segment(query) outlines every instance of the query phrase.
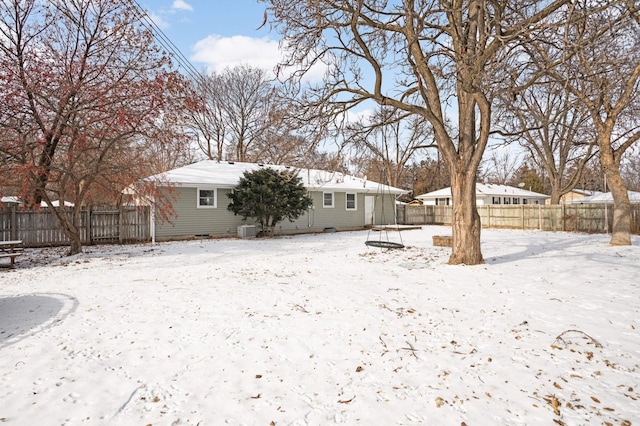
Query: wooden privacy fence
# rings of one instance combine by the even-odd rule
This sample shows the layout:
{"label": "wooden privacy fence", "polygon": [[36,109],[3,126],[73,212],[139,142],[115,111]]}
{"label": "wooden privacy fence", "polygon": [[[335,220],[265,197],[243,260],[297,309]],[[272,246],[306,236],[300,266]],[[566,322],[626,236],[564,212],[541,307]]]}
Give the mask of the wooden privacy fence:
{"label": "wooden privacy fence", "polygon": [[[93,210],[89,209],[81,211],[79,228],[82,242],[87,245],[98,243],[120,243],[141,242],[150,241],[150,207],[116,207]],[[39,211],[29,210],[24,210],[11,206],[0,210],[0,240],[22,240],[26,247],[58,246],[70,244],[53,213],[45,209]]]}
{"label": "wooden privacy fence", "polygon": [[[611,231],[613,219],[613,204],[579,204],[546,205],[520,205],[516,206],[492,205],[477,206],[483,227],[503,228],[556,231],[599,233],[606,233]],[[419,206],[397,205],[397,218],[398,224],[408,225],[431,224],[451,225],[452,221],[452,206]],[[640,235],[640,204],[631,204],[631,233]]]}

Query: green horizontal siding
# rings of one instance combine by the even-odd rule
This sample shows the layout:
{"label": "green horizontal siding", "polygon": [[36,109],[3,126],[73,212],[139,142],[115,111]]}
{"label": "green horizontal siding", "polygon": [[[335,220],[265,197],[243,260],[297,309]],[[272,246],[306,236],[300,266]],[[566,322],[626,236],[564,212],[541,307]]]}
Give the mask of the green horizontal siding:
{"label": "green horizontal siding", "polygon": [[[246,222],[226,209],[229,203],[228,193],[231,189],[217,189],[217,208],[197,208],[197,188],[175,188],[173,207],[176,214],[171,223],[156,223],[156,236],[157,240],[183,238],[189,238],[199,235],[220,236],[237,235],[237,227],[246,224],[255,224],[254,219],[248,218]],[[395,197],[390,194],[367,194],[361,193],[356,195],[357,203],[356,210],[346,210],[346,197],[345,192],[334,192],[334,208],[323,208],[323,191],[314,191],[309,194],[313,202],[313,208],[291,223],[287,218],[276,226],[276,233],[311,232],[321,231],[325,228],[348,229],[363,228],[365,223],[365,195],[376,196],[375,211],[376,224],[387,224],[394,223]]]}
{"label": "green horizontal siding", "polygon": [[199,235],[221,236],[230,235],[237,235],[237,227],[246,224],[254,224],[253,220],[249,217],[246,222],[240,217],[227,210],[229,199],[226,194],[230,193],[230,189],[217,189],[217,208],[197,208],[197,188],[174,188],[175,200],[173,204],[175,215],[171,223],[157,223],[156,228],[156,239],[185,238]]}

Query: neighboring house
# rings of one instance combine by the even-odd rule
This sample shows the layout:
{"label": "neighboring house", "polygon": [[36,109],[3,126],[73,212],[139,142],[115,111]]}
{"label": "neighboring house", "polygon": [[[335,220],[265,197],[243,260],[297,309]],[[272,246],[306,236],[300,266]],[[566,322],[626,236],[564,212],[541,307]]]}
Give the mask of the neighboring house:
{"label": "neighboring house", "polygon": [[[580,204],[589,203],[613,203],[613,198],[611,192],[605,193],[597,193],[590,196],[572,200],[570,203],[574,204],[578,203]],[[631,204],[640,203],[640,192],[628,191],[629,200]]]}
{"label": "neighboring house", "polygon": [[313,201],[313,207],[292,223],[285,219],[276,226],[276,233],[321,232],[326,229],[345,230],[362,229],[368,226],[395,223],[395,201],[397,196],[409,192],[403,190],[341,173],[310,169],[300,169],[289,167],[236,162],[220,162],[213,160],[205,160],[145,179],[145,181],[157,182],[160,189],[170,190],[175,217],[169,223],[152,220],[152,233],[154,240],[162,240],[237,235],[239,225],[254,225],[252,217],[244,221],[226,208],[230,201],[227,196],[238,183],[244,172],[269,167],[279,171],[287,170],[297,173]]}
{"label": "neighboring house", "polygon": [[[595,195],[599,193],[598,191],[592,191],[577,189],[573,189],[573,190],[565,194],[560,197],[560,204],[567,203],[571,203],[579,199],[590,196]],[[551,200],[549,199],[545,200],[545,204],[550,204]]]}
{"label": "neighboring house", "polygon": [[[476,183],[476,205],[502,205],[543,204],[549,196],[526,190],[519,188],[503,185]],[[424,205],[452,205],[451,187],[447,187],[439,190],[417,196],[416,199],[420,200]]]}
{"label": "neighboring house", "polygon": [[0,198],[0,208],[3,206],[8,207],[12,205],[21,204],[20,200],[15,196],[3,196],[1,197]]}
{"label": "neighboring house", "polygon": [[[11,205],[24,204],[18,197],[14,196],[2,196],[0,202],[4,205]],[[58,207],[60,203],[58,200],[52,201],[53,207]],[[70,202],[64,201],[64,205],[71,208],[74,204]],[[45,201],[41,201],[40,207],[47,208],[48,206]]]}

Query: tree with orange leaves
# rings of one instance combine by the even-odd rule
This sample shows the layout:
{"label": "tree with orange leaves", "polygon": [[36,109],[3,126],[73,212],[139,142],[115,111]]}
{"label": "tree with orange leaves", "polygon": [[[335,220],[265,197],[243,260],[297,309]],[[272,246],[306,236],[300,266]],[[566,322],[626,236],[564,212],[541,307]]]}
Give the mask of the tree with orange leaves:
{"label": "tree with orange leaves", "polygon": [[[79,226],[81,209],[92,204],[118,201],[123,189],[143,177],[157,172],[158,154],[178,159],[188,142],[180,129],[180,107],[185,98],[185,81],[172,67],[170,57],[155,44],[153,34],[140,20],[144,18],[134,4],[120,0],[82,0],[62,1],[10,0],[0,4],[0,169],[0,188],[18,195],[30,206],[40,206],[42,201],[52,210],[70,242],[70,255],[83,250]],[[70,202],[74,207],[65,209],[64,202]]]}

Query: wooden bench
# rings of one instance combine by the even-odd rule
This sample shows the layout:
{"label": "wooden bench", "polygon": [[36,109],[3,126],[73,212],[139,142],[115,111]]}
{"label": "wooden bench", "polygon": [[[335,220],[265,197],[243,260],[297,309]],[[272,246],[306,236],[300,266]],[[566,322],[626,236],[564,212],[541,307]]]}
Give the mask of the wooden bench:
{"label": "wooden bench", "polygon": [[9,265],[1,265],[13,269],[15,266],[15,258],[25,253],[23,244],[21,240],[14,240],[12,241],[0,241],[0,258],[8,258],[10,262]]}

